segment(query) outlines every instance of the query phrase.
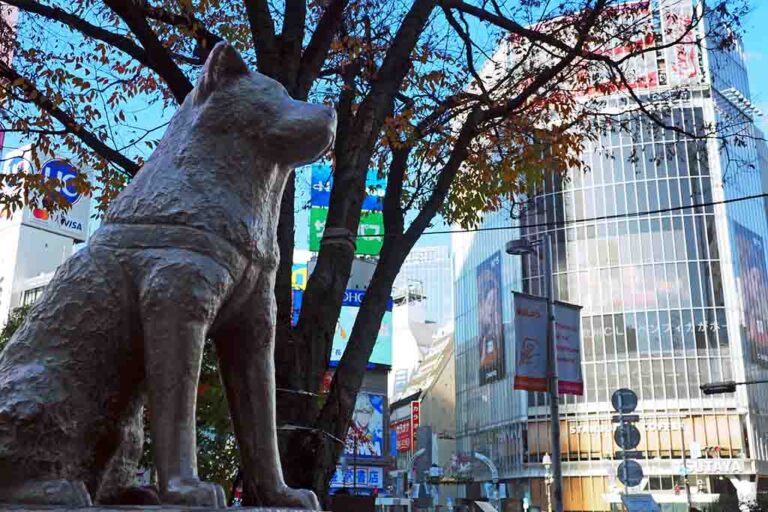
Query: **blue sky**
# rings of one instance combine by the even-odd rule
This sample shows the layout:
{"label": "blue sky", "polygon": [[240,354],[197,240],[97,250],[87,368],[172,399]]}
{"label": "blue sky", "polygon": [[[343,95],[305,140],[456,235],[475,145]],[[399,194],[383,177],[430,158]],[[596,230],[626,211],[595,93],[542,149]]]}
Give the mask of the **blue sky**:
{"label": "blue sky", "polygon": [[[744,46],[752,99],[753,103],[767,114],[757,122],[766,134],[768,132],[768,29],[768,0],[751,0],[753,10],[744,21]],[[305,207],[308,200],[309,172],[300,173],[297,181],[298,197],[296,227],[297,248],[306,248],[308,241],[308,216]],[[127,114],[133,114],[147,123],[146,119],[152,119],[151,125],[155,126],[169,117],[172,112],[163,110],[157,105],[150,105],[135,100],[133,108],[127,108]],[[449,242],[450,237],[446,235],[423,236],[418,245],[443,245]],[[6,150],[13,149],[22,143],[15,134],[10,134],[6,139]],[[445,230],[446,226],[437,224],[433,229]]]}
{"label": "blue sky", "polygon": [[744,23],[746,31],[744,38],[744,46],[749,77],[752,100],[766,115],[759,123],[765,133],[768,126],[768,78],[768,29],[768,2],[764,0],[752,0],[753,10]]}

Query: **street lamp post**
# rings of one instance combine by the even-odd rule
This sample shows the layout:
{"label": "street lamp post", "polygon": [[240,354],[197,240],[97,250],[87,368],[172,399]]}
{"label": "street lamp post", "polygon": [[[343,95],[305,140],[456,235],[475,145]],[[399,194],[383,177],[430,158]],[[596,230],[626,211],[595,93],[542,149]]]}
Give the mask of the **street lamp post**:
{"label": "street lamp post", "polygon": [[551,486],[552,482],[552,476],[550,471],[551,467],[551,457],[546,452],[542,459],[545,471],[545,482],[547,498],[547,511],[552,512]]}
{"label": "street lamp post", "polygon": [[539,240],[519,239],[506,242],[506,253],[513,255],[522,255],[536,252],[536,246],[544,245],[544,272],[547,306],[547,335],[548,357],[547,364],[548,388],[550,407],[552,466],[552,483],[554,498],[555,512],[563,512],[563,502],[562,461],[560,446],[560,426],[557,357],[555,338],[554,298],[552,251],[551,235],[546,232]]}

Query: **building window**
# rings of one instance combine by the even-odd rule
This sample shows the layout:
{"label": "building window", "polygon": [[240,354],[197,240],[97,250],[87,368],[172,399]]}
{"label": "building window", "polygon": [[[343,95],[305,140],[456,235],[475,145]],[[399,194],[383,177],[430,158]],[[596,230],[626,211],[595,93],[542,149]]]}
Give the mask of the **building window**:
{"label": "building window", "polygon": [[25,290],[22,295],[21,306],[26,306],[34,304],[42,295],[45,289],[45,286],[41,286],[27,290]]}

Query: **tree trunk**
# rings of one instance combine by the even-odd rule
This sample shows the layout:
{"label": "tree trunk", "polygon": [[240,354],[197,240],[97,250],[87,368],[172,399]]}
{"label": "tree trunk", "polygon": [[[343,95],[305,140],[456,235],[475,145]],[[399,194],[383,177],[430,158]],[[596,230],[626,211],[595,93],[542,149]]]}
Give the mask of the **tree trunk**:
{"label": "tree trunk", "polygon": [[[368,167],[386,117],[392,115],[395,96],[411,65],[410,56],[436,4],[436,0],[414,0],[380,69],[380,78],[355,113],[339,111],[339,128],[334,152],[336,159],[334,182],[324,236],[316,264],[304,294],[298,325],[284,338],[278,339],[279,346],[278,374],[290,371],[291,375],[279,375],[279,382],[290,383],[292,393],[281,392],[277,400],[283,427],[301,429],[284,435],[281,443],[283,467],[287,483],[296,487],[312,488],[322,496],[326,495],[329,480],[341,452],[357,394],[384,314],[394,280],[413,243],[396,252],[394,238],[386,239],[376,270],[357,318],[348,347],[337,370],[331,392],[322,405],[318,396],[296,394],[296,390],[317,395],[329,361],[336,325],[355,254],[354,237],[358,229]],[[328,418],[329,403],[342,414],[336,419]],[[350,345],[363,344],[365,348],[348,355]],[[348,379],[341,392],[336,381]]]}
{"label": "tree trunk", "polygon": [[376,341],[394,281],[413,244],[405,241],[402,237],[386,239],[379,261],[361,306],[346,349],[334,376],[329,394],[313,425],[316,430],[315,435],[296,435],[285,457],[289,465],[303,468],[294,484],[303,487],[311,488],[323,496],[327,495],[328,483],[343,449],[343,444],[352,416],[357,394],[364,378],[366,367]]}

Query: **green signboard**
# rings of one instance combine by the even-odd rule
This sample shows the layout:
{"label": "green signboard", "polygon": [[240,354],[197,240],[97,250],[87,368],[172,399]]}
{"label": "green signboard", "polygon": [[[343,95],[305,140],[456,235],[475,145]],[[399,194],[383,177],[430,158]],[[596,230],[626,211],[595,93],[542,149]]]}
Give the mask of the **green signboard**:
{"label": "green signboard", "polygon": [[[384,240],[383,213],[379,211],[363,211],[358,228],[358,235],[356,239],[356,254],[361,255],[370,255],[374,256],[379,254]],[[309,247],[309,251],[319,251],[320,247],[320,243],[325,227],[328,212],[328,208],[316,207],[312,207],[310,212]]]}

